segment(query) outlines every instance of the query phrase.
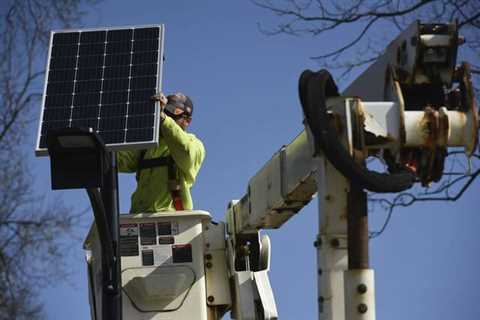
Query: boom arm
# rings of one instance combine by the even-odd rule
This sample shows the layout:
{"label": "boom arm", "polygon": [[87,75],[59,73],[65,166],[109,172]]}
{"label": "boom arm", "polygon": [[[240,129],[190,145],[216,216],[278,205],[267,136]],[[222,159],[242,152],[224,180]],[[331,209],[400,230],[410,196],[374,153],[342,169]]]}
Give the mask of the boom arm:
{"label": "boom arm", "polygon": [[[319,285],[319,299],[324,319],[357,319],[360,313],[364,319],[375,319],[374,300],[373,270],[368,269],[368,223],[366,217],[366,202],[362,188],[380,192],[397,192],[408,188],[416,181],[426,184],[439,180],[442,175],[446,148],[451,146],[464,147],[466,153],[471,154],[476,146],[478,125],[477,107],[473,94],[468,63],[456,68],[457,46],[462,43],[455,24],[422,24],[415,22],[386,48],[385,53],[344,91],[345,96],[340,97],[327,93],[337,88],[326,71],[315,73],[308,71],[301,76],[300,95],[306,120],[306,129],[289,144],[281,148],[248,183],[247,193],[240,200],[231,203],[226,215],[231,273],[235,279],[236,293],[264,304],[255,287],[250,294],[237,290],[241,284],[240,273],[246,278],[255,279],[255,274],[268,270],[269,244],[267,250],[258,230],[279,228],[309,202],[318,189],[319,195],[320,233],[317,240],[318,246],[319,268],[324,274]],[[390,172],[384,174],[368,171],[364,165],[364,159],[373,154],[383,156]],[[242,308],[237,308],[236,319],[275,319],[277,315],[269,317],[242,317]],[[363,199],[365,211],[347,205],[353,199]],[[361,250],[359,263],[349,262],[346,253],[348,248],[350,259],[359,255],[350,251]],[[349,229],[347,234],[347,216],[351,226],[360,227],[362,231]],[[365,285],[365,292],[359,293],[357,285]],[[425,166],[424,163],[436,163],[436,166]],[[364,241],[363,247],[355,244]],[[319,245],[326,242],[332,246]]]}

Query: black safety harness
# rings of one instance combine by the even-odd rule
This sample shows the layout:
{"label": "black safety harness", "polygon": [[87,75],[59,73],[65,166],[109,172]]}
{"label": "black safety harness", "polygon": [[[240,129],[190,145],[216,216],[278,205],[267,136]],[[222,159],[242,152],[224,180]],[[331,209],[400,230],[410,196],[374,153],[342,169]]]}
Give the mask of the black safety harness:
{"label": "black safety harness", "polygon": [[177,211],[184,210],[183,202],[182,202],[180,190],[180,186],[177,166],[172,156],[170,155],[167,156],[148,159],[145,159],[145,155],[148,150],[141,150],[139,159],[138,161],[136,177],[138,183],[140,176],[141,170],[154,168],[156,167],[167,166],[168,174],[168,179],[167,186],[171,194],[174,206]]}

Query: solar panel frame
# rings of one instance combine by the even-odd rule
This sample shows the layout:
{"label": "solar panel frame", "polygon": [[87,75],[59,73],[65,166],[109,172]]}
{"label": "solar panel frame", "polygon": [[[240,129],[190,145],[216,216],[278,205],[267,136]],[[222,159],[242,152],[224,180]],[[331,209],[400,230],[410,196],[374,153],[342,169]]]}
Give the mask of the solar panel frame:
{"label": "solar panel frame", "polygon": [[[129,83],[133,70],[142,70],[143,66],[143,71],[139,73],[139,77],[149,78],[148,83],[152,84],[152,75],[149,73],[145,74],[145,66],[150,66],[157,65],[156,76],[156,83],[155,88],[147,92],[146,90],[131,90],[132,94],[132,98],[139,96],[144,98],[152,93],[161,92],[162,84],[163,65],[164,55],[164,33],[165,29],[163,24],[151,24],[149,25],[128,26],[97,28],[73,29],[51,30],[50,36],[45,76],[44,86],[41,104],[41,109],[37,134],[35,153],[38,156],[47,156],[48,152],[47,148],[41,148],[42,131],[48,130],[48,125],[52,122],[63,122],[72,123],[76,120],[73,113],[74,109],[74,102],[73,100],[71,106],[62,108],[50,108],[47,112],[45,106],[47,98],[47,87],[55,85],[60,90],[68,90],[62,88],[58,81],[62,81],[62,72],[57,70],[63,70],[62,66],[68,66],[69,61],[75,60],[75,66],[74,83],[78,83],[76,77],[81,57],[88,59],[91,57],[100,56],[100,54],[96,54],[84,56],[80,55],[78,51],[80,50],[82,33],[102,31],[106,32],[104,43],[104,49],[101,54],[107,57],[108,32],[119,30],[132,30],[132,36],[127,40],[133,42],[131,50],[128,54],[131,58],[128,65],[118,65],[117,67],[107,66],[105,57],[102,66],[102,75],[101,82],[103,87],[105,70],[113,77],[108,79],[114,79],[115,71],[117,76],[121,73],[122,69],[124,73],[128,69]],[[153,139],[137,141],[129,141],[129,139],[138,139],[142,137],[141,133],[136,128],[132,128],[129,134],[128,123],[135,123],[134,119],[129,121],[129,115],[125,117],[125,134],[122,142],[110,143],[105,144],[108,150],[117,151],[125,150],[142,149],[150,148],[158,145],[159,135],[159,109],[158,102],[155,102],[155,106],[153,112]],[[157,56],[151,55],[147,58],[155,58],[155,60],[147,63],[139,64],[134,64],[134,55],[139,52],[132,51],[136,41],[143,42],[139,45],[149,46],[146,41],[156,38],[145,38],[145,35],[139,34],[139,39],[136,38],[133,30],[142,29],[147,29],[150,28],[158,28],[158,51],[143,51],[146,53],[157,52]],[[69,58],[70,56],[59,55],[60,58],[53,59],[58,68],[52,68],[52,53],[55,34],[65,34],[67,33],[78,33],[78,38],[75,44],[78,50],[75,59]],[[53,69],[56,76],[61,77],[56,81],[49,81],[49,75]],[[100,104],[97,106],[90,106],[100,108],[98,123],[99,125],[103,119],[101,116],[104,108]],[[128,110],[129,105],[139,104],[129,97],[126,109]],[[66,46],[65,52],[69,52],[68,45],[61,41],[56,46]],[[71,117],[67,119],[61,117],[68,113],[67,109],[71,111]],[[69,91],[70,95],[75,99],[77,91],[75,87],[75,91]],[[50,113],[50,121],[43,121],[46,113]],[[85,107],[77,108],[76,112],[87,112]],[[115,131],[110,132],[104,131],[103,135],[110,135],[115,136]],[[97,51],[99,46],[91,45],[86,45]],[[120,116],[123,112],[128,115],[127,110],[119,109]],[[116,104],[105,104],[105,110]],[[53,99],[60,99],[57,90]],[[84,99],[92,98],[90,94],[85,94]],[[68,78],[69,74],[63,71],[63,76]],[[112,109],[107,112],[112,119]],[[143,115],[133,114],[132,117],[138,117]],[[122,42],[122,40],[115,41],[111,39],[110,42]],[[79,97],[76,99],[81,99],[81,94],[79,90]],[[142,80],[134,80],[136,84]],[[115,99],[114,94],[111,93],[112,99]],[[98,81],[98,76],[92,81]],[[85,122],[90,119],[82,118]],[[114,51],[116,56],[120,55]],[[61,104],[62,100],[56,103]],[[64,86],[69,86],[67,82]],[[145,106],[142,110],[147,110]],[[151,30],[142,30],[146,32]],[[124,91],[115,91],[118,93]],[[98,127],[94,130],[98,131]],[[87,44],[87,41],[82,44]],[[117,81],[110,81],[111,82],[113,83]]]}

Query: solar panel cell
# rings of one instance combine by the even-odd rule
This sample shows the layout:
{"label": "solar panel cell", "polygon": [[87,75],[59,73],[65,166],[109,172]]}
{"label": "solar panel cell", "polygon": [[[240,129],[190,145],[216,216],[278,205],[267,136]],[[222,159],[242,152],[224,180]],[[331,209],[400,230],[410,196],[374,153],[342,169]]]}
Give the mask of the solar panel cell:
{"label": "solar panel cell", "polygon": [[158,39],[159,37],[159,28],[139,28],[134,30],[134,40],[147,39]]}
{"label": "solar panel cell", "polygon": [[105,50],[105,44],[103,43],[81,43],[79,47],[79,51],[78,51],[80,56],[89,55],[95,55],[104,54]]}
{"label": "solar panel cell", "polygon": [[61,57],[70,56],[76,56],[78,51],[78,44],[69,45],[71,44],[67,45],[55,45],[52,47],[51,54],[52,57],[58,57],[63,56]]}
{"label": "solar panel cell", "polygon": [[129,76],[130,72],[130,66],[126,65],[128,66],[121,66],[105,67],[104,72],[104,79],[119,78],[125,78]]}
{"label": "solar panel cell", "polygon": [[99,67],[103,66],[104,60],[104,55],[102,54],[100,55],[94,55],[80,56],[78,59],[78,68],[84,68]]}
{"label": "solar panel cell", "polygon": [[130,53],[132,50],[132,42],[130,41],[123,41],[121,42],[113,42],[107,43],[106,50],[106,54],[113,54],[126,53]]}
{"label": "solar panel cell", "polygon": [[100,119],[100,123],[99,130],[104,131],[120,130],[124,128],[126,123],[126,118],[124,117],[109,117],[107,118],[102,118]]}
{"label": "solar panel cell", "polygon": [[150,89],[154,89],[156,86],[156,82],[157,78],[155,77],[141,77],[137,78],[131,78],[130,88],[131,90]]}
{"label": "solar panel cell", "polygon": [[66,57],[56,57],[51,59],[50,62],[50,70],[63,69],[74,69],[76,66],[77,61],[77,57],[75,56],[68,56]]}
{"label": "solar panel cell", "polygon": [[83,93],[91,93],[101,91],[102,81],[97,79],[97,80],[77,81],[75,84],[75,92],[76,94]]}
{"label": "solar panel cell", "polygon": [[132,54],[129,53],[125,54],[114,54],[106,55],[105,58],[105,66],[111,66],[130,65],[131,61],[131,55]]}
{"label": "solar panel cell", "polygon": [[95,92],[91,93],[82,93],[74,95],[73,104],[75,106],[87,106],[96,105],[100,103],[100,93],[98,92]]}
{"label": "solar panel cell", "polygon": [[53,36],[53,45],[60,45],[73,44],[77,44],[79,41],[79,37],[80,33],[78,32],[67,32],[65,33],[55,33]]}
{"label": "solar panel cell", "polygon": [[71,122],[71,127],[74,128],[90,128],[94,130],[97,130],[98,128],[98,119],[96,118],[92,118],[90,119],[73,119]]}
{"label": "solar panel cell", "polygon": [[83,69],[78,69],[76,72],[76,80],[78,81],[89,80],[98,79],[102,79],[102,76],[103,68],[87,68]]}
{"label": "solar panel cell", "polygon": [[149,64],[156,63],[158,60],[158,52],[148,51],[150,52],[134,53],[133,55],[132,64],[136,65],[141,64]]}
{"label": "solar panel cell", "polygon": [[106,117],[112,117],[119,116],[124,117],[127,113],[127,108],[128,108],[127,104],[113,104],[111,105],[102,105],[100,109],[100,116],[101,118]]}
{"label": "solar panel cell", "polygon": [[64,120],[54,121],[47,121],[43,122],[43,124],[41,132],[42,135],[46,135],[47,131],[51,129],[54,129],[65,128],[69,126],[69,120],[63,119]]}
{"label": "solar panel cell", "polygon": [[152,76],[156,76],[158,68],[158,64],[153,64],[133,65],[131,69],[131,76],[133,77]]}
{"label": "solar panel cell", "polygon": [[106,40],[106,31],[85,31],[80,33],[80,43],[104,43]]}
{"label": "solar panel cell", "polygon": [[72,92],[73,90],[74,85],[73,81],[69,82],[52,82],[47,85],[47,95],[64,94],[68,94]]}
{"label": "solar panel cell", "polygon": [[149,101],[154,94],[155,96],[155,89],[151,89],[149,90],[138,90],[130,91],[130,101],[133,102]]}
{"label": "solar panel cell", "polygon": [[69,81],[73,82],[73,81],[75,77],[75,70],[73,69],[64,69],[60,70],[53,70],[49,71],[49,82],[55,82],[60,81],[64,82],[65,81]]}
{"label": "solar panel cell", "polygon": [[153,139],[153,128],[146,128],[142,129],[135,129],[127,130],[126,138],[126,142],[127,142],[148,141]]}
{"label": "solar panel cell", "polygon": [[150,51],[158,51],[158,47],[159,43],[158,44],[158,39],[149,40],[142,40],[134,41],[133,44],[133,52]]}
{"label": "solar panel cell", "polygon": [[102,91],[104,92],[119,91],[124,91],[128,90],[129,86],[129,79],[127,78],[116,78],[112,79],[105,79],[103,82],[103,87]]}
{"label": "solar panel cell", "polygon": [[145,101],[147,102],[133,103],[129,104],[129,110],[128,108],[129,115],[136,115],[149,114],[153,114],[155,111],[155,103],[152,101]]}
{"label": "solar panel cell", "polygon": [[72,110],[71,118],[74,119],[94,118],[98,118],[99,112],[101,108],[101,107],[97,105],[98,106],[89,106],[73,107]]}
{"label": "solar panel cell", "polygon": [[124,103],[128,102],[128,92],[107,92],[102,95],[102,105],[107,104],[115,104]]}
{"label": "solar panel cell", "polygon": [[73,96],[72,94],[67,94],[69,95],[47,95],[45,101],[45,108],[54,107],[59,107],[72,106]]}
{"label": "solar panel cell", "polygon": [[133,29],[124,29],[122,30],[112,30],[107,32],[107,42],[116,41],[124,41],[131,40],[133,35]]}
{"label": "solar panel cell", "polygon": [[67,107],[63,108],[53,108],[45,109],[44,113],[43,114],[43,120],[46,121],[58,121],[64,119],[68,119],[70,116],[71,112],[71,108],[70,107]]}
{"label": "solar panel cell", "polygon": [[127,123],[127,127],[129,130],[131,129],[146,128],[153,127],[154,123],[154,119],[153,114],[148,114],[150,115],[133,116],[129,116],[128,119]]}
{"label": "solar panel cell", "polygon": [[107,144],[120,143],[125,142],[125,130],[119,130],[117,131],[99,131],[99,135],[103,138],[103,141]]}

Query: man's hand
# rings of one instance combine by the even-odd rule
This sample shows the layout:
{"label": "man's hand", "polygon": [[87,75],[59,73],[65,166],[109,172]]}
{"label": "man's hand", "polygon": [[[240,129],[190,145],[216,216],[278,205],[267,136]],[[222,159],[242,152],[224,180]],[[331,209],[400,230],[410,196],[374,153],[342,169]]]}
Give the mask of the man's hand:
{"label": "man's hand", "polygon": [[160,118],[163,120],[165,117],[164,109],[168,101],[166,97],[163,93],[159,93],[151,97],[152,100],[157,101],[159,102],[160,108]]}

